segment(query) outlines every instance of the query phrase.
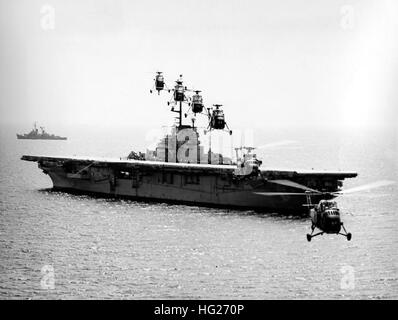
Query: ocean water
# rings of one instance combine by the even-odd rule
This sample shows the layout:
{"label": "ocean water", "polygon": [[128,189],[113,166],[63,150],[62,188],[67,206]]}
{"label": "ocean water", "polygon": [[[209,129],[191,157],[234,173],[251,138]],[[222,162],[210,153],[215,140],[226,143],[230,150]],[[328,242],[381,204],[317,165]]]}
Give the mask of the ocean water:
{"label": "ocean water", "polygon": [[[145,135],[141,130],[129,129],[123,130],[106,128],[98,131],[74,129],[67,132],[69,141],[31,141],[17,140],[15,133],[24,129],[2,126],[0,140],[0,299],[7,299],[296,299],[398,299],[398,293],[398,185],[392,185],[337,198],[345,226],[354,236],[350,242],[341,236],[324,235],[307,242],[305,235],[310,231],[310,218],[281,217],[275,214],[257,214],[251,211],[228,210],[98,198],[51,191],[52,181],[37,168],[37,164],[19,160],[22,154],[118,156],[126,156],[135,145],[137,151],[144,147]],[[255,141],[258,145],[288,140],[292,142],[258,151],[265,167],[305,168],[354,170],[359,173],[358,178],[346,180],[344,186],[350,188],[381,180],[398,181],[398,148],[396,131],[384,129],[372,130],[338,130],[292,128],[285,130],[255,130]]]}

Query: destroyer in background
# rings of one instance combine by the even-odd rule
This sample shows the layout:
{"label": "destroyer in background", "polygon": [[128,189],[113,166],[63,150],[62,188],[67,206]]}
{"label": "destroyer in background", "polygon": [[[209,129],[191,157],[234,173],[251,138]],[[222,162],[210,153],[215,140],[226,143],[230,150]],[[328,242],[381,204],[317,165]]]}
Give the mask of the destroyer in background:
{"label": "destroyer in background", "polygon": [[34,128],[29,133],[25,134],[17,134],[17,139],[22,139],[41,140],[67,140],[67,138],[65,137],[57,136],[53,134],[50,134],[45,131],[44,127],[40,127],[40,133],[37,127],[35,122],[34,124]]}
{"label": "destroyer in background", "polygon": [[[311,191],[313,200],[332,199],[341,188],[344,179],[356,177],[356,172],[301,170],[282,170],[274,168],[261,168],[262,162],[256,158],[252,147],[244,147],[236,148],[236,161],[214,152],[211,148],[211,135],[214,130],[225,131],[225,135],[232,135],[232,131],[228,128],[222,106],[218,104],[206,108],[199,90],[191,90],[184,86],[181,75],[172,89],[168,89],[165,85],[163,74],[158,73],[155,80],[155,88],[158,94],[165,89],[173,94],[168,104],[173,112],[177,113],[177,121],[170,132],[163,137],[153,150],[149,150],[145,153],[132,151],[126,159],[108,159],[24,155],[21,160],[38,162],[38,166],[52,179],[55,190],[98,194],[115,197],[127,197],[135,199],[221,207],[245,208],[259,211],[295,214],[307,213],[305,191]],[[200,129],[194,125],[198,116],[204,116],[208,125],[204,132],[210,139],[207,154],[199,139]],[[192,114],[191,124],[183,124],[183,119]],[[188,110],[183,113],[183,106]]]}

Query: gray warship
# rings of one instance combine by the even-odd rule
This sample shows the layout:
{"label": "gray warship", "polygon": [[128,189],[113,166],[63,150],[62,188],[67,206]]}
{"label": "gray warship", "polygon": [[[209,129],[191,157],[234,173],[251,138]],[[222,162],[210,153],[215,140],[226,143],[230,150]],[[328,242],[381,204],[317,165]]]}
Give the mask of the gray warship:
{"label": "gray warship", "polygon": [[[156,145],[152,150],[148,149],[145,153],[132,151],[126,158],[108,159],[92,157],[61,157],[38,155],[23,155],[21,160],[37,162],[40,169],[51,178],[54,190],[76,193],[93,194],[103,196],[130,198],[141,201],[152,201],[214,207],[232,208],[295,215],[308,214],[306,192],[311,192],[313,201],[335,198],[342,187],[344,179],[357,177],[357,172],[342,171],[290,170],[271,168],[262,168],[262,164],[254,152],[255,148],[244,146],[235,149],[236,160],[212,151],[210,145],[206,153],[200,141],[200,130],[195,124],[196,116],[203,115],[207,118],[209,124],[204,133],[211,135],[213,130],[221,130],[233,135],[225,120],[225,116],[221,104],[206,108],[203,103],[203,99],[198,90],[191,90],[184,86],[181,75],[171,90],[166,86],[162,72],[157,72],[154,87],[159,95],[161,91],[172,92],[172,98],[167,104],[171,107],[171,111],[178,114],[176,122],[171,129]],[[183,118],[192,113],[192,124],[183,124]],[[184,108],[189,110],[184,114]]]}
{"label": "gray warship", "polygon": [[36,123],[34,123],[34,127],[33,128],[29,133],[25,134],[17,134],[17,139],[21,139],[38,140],[67,140],[67,137],[57,136],[53,134],[50,134],[46,132],[44,127],[40,127],[40,133],[37,127]]}

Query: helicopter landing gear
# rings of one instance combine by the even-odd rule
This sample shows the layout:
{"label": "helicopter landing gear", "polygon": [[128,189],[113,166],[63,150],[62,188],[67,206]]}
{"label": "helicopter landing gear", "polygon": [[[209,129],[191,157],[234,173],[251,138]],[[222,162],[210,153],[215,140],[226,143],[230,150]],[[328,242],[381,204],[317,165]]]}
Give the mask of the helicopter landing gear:
{"label": "helicopter landing gear", "polygon": [[323,235],[324,231],[323,233],[322,231],[317,233],[313,235],[314,229],[315,231],[315,227],[313,224],[311,227],[312,232],[311,230],[311,234],[307,234],[306,237],[307,235],[307,241],[310,242],[312,238],[319,235]]}
{"label": "helicopter landing gear", "polygon": [[324,232],[320,232],[318,233],[317,233],[313,235],[312,236],[312,232],[311,234],[307,234],[307,240],[310,241],[311,241],[312,238],[318,236],[319,235],[323,235]]}
{"label": "helicopter landing gear", "polygon": [[345,233],[337,233],[346,237],[348,241],[350,241],[352,237],[352,234],[346,231],[346,230],[342,222],[341,221],[341,225]]}

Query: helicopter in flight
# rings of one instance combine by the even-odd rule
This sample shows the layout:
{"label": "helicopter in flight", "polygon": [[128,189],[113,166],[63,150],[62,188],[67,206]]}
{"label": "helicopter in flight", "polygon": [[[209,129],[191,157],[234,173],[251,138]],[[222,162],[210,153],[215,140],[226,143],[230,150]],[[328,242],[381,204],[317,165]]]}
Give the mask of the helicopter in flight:
{"label": "helicopter in flight", "polygon": [[[308,241],[311,241],[312,238],[319,235],[328,234],[338,234],[346,237],[349,242],[352,237],[351,233],[347,232],[340,217],[340,210],[335,201],[322,199],[318,204],[312,204],[311,199],[311,194],[322,194],[321,192],[314,190],[306,190],[305,193],[307,202],[304,206],[309,208],[311,220],[311,234],[306,235]],[[346,194],[350,194],[366,190],[368,190],[385,186],[395,184],[395,181],[381,180],[361,186],[333,193],[328,193],[325,195],[332,196]],[[316,228],[320,230],[318,233],[314,234],[313,233]],[[344,233],[341,232],[342,229]]]}
{"label": "helicopter in flight", "polygon": [[[190,109],[194,115],[202,113],[204,108],[203,98],[201,94],[200,96],[201,91],[199,90],[191,90],[196,93],[191,97],[188,99],[191,101],[188,105],[190,106]],[[187,113],[186,112],[185,117],[187,117]]]}
{"label": "helicopter in flight", "polygon": [[[336,202],[328,199],[334,198],[339,195],[350,194],[390,185],[395,184],[395,181],[386,180],[382,180],[336,192],[324,192],[309,188],[309,187],[296,182],[284,180],[270,180],[268,182],[303,190],[299,192],[263,192],[255,193],[265,196],[276,196],[295,195],[300,196],[305,195],[307,203],[302,205],[308,208],[311,221],[311,233],[306,235],[308,242],[314,237],[325,234],[338,234],[346,237],[349,242],[352,238],[352,233],[347,232],[341,219],[341,211],[338,207]],[[318,204],[313,204],[311,200],[311,196],[322,197]],[[289,141],[282,141],[281,143],[277,143],[266,145],[267,146],[287,144]],[[313,234],[316,228],[320,230],[315,234]],[[344,233],[341,232],[343,229]]]}
{"label": "helicopter in flight", "polygon": [[[177,79],[173,89],[167,88],[162,71],[158,71],[155,77],[154,87],[159,93],[166,88],[169,93],[173,92],[171,99],[167,103],[167,105],[171,106],[171,111],[179,114],[178,119],[179,119],[180,127],[182,126],[182,114],[183,104],[186,104],[190,107],[185,115],[185,119],[188,115],[188,112],[192,112],[194,117],[199,114],[207,116],[208,120],[208,124],[207,131],[220,130],[228,131],[231,136],[232,134],[232,130],[230,130],[225,120],[224,112],[221,108],[222,104],[214,104],[213,107],[205,108],[200,90],[193,90],[186,87],[183,83],[182,75]],[[153,93],[152,88],[149,92]],[[195,94],[190,94],[191,91]],[[194,123],[194,118],[192,122]]]}
{"label": "helicopter in flight", "polygon": [[183,85],[182,75],[180,75],[179,79],[175,81],[176,83],[173,89],[168,90],[168,92],[174,91],[173,92],[173,94],[171,98],[167,103],[168,105],[172,104],[172,111],[174,111],[174,105],[177,105],[179,102],[181,107],[182,103],[189,103],[189,98],[186,94],[186,91],[189,91],[186,86]]}
{"label": "helicopter in flight", "polygon": [[164,75],[163,77],[163,72],[159,71],[157,71],[155,77],[154,82],[155,82],[153,87],[152,90],[151,88],[150,93],[153,93],[153,88],[157,91],[159,96],[160,94],[160,92],[165,89],[166,85],[165,84]]}
{"label": "helicopter in flight", "polygon": [[[306,191],[307,204],[305,206],[309,207],[309,212],[311,219],[311,234],[307,234],[307,240],[310,241],[314,237],[325,233],[330,234],[338,234],[346,237],[347,240],[350,241],[352,237],[351,233],[347,232],[342,221],[340,217],[340,210],[338,207],[336,202],[331,200],[320,200],[318,204],[312,204],[311,199],[311,191]],[[314,235],[313,233],[317,227],[320,231]],[[344,233],[340,232],[343,228]]]}
{"label": "helicopter in flight", "polygon": [[225,120],[225,116],[223,110],[219,108],[223,107],[222,106],[221,104],[213,104],[214,108],[207,108],[208,114],[209,123],[208,126],[208,131],[217,130],[224,130],[228,131],[231,136],[232,134],[232,130],[230,130]]}

